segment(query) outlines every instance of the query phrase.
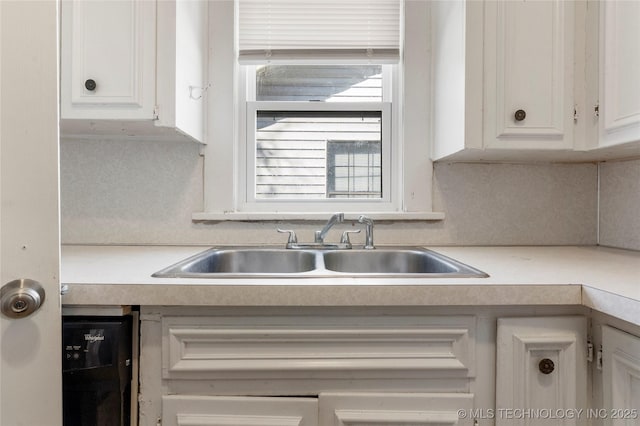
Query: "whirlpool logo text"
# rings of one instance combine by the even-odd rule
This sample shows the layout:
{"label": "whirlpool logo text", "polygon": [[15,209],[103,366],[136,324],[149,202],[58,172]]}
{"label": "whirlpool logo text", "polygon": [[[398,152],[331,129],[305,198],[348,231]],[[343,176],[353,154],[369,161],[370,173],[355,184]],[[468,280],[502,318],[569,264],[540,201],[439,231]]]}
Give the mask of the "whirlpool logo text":
{"label": "whirlpool logo text", "polygon": [[84,337],[85,341],[94,342],[100,341],[104,341],[105,340],[105,336],[104,335],[100,335],[84,334]]}

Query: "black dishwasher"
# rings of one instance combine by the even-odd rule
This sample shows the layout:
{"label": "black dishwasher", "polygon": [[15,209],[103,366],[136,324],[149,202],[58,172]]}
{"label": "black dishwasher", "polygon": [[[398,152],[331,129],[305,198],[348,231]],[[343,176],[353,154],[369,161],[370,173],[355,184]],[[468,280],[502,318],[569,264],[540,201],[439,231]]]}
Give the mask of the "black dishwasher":
{"label": "black dishwasher", "polygon": [[132,321],[131,316],[107,317],[65,316],[63,320],[63,346],[62,350],[63,366],[63,426],[130,426],[131,413],[132,349]]}

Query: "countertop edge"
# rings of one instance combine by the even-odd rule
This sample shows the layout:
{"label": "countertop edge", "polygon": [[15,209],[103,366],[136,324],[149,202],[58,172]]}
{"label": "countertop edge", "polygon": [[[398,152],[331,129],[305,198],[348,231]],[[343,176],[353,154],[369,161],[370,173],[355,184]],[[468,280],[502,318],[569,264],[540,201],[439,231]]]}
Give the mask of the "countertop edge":
{"label": "countertop edge", "polygon": [[176,285],[160,284],[152,286],[145,284],[104,285],[96,284],[71,284],[62,299],[64,305],[163,305],[186,306],[490,306],[513,305],[582,305],[582,286],[578,284],[537,285],[527,284],[501,285],[351,285],[237,285]]}

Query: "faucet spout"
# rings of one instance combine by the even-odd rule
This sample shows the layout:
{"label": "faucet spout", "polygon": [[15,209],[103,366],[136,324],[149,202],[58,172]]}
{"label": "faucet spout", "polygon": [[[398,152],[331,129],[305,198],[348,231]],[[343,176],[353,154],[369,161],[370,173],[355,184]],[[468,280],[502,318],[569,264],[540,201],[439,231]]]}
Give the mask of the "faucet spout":
{"label": "faucet spout", "polygon": [[344,213],[334,213],[329,220],[321,230],[315,231],[314,238],[315,243],[323,243],[325,237],[328,232],[336,223],[340,223],[344,221]]}

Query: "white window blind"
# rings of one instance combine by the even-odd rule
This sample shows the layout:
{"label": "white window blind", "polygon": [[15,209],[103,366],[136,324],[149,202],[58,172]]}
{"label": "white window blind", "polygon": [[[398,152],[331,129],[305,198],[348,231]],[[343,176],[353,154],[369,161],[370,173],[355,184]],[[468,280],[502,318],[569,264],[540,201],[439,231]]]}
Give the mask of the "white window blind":
{"label": "white window blind", "polygon": [[397,63],[400,55],[400,0],[239,0],[239,26],[238,30],[239,44],[239,61],[244,64],[254,64],[272,62],[303,62],[307,61],[333,63]]}

